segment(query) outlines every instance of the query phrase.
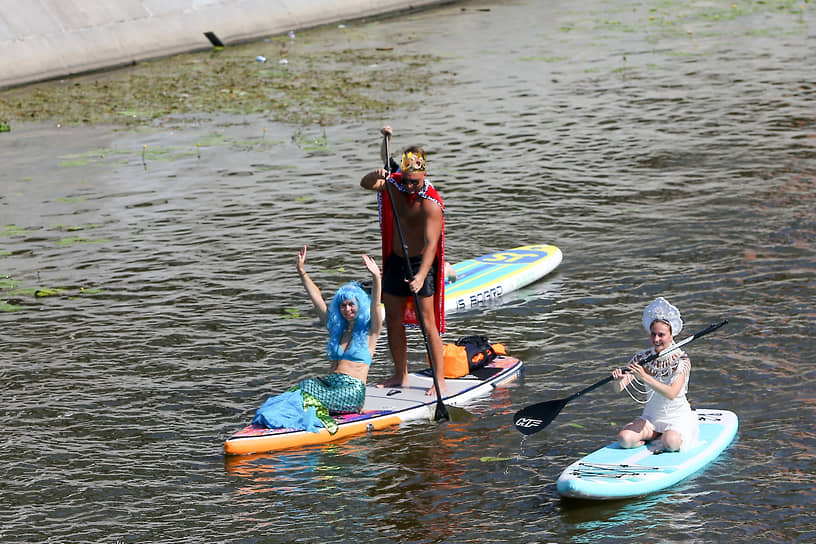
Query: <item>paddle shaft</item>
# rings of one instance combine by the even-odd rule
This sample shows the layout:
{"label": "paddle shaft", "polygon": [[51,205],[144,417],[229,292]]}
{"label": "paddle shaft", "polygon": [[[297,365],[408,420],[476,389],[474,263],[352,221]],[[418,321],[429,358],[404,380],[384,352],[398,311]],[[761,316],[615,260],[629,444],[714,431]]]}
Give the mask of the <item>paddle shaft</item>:
{"label": "paddle shaft", "polygon": [[[542,429],[554,420],[566,404],[575,399],[608,383],[614,379],[612,375],[566,398],[541,402],[521,409],[514,416],[514,424],[519,432],[526,435],[532,434]],[[695,340],[720,328],[729,321],[725,320],[714,324],[690,336],[658,354],[653,354],[639,364],[647,363],[661,356],[669,353]]]}
{"label": "paddle shaft", "polygon": [[[435,420],[438,421],[442,419],[449,420],[451,419],[443,402],[439,385],[436,375],[437,364],[431,348],[430,343],[418,294],[412,291],[416,315],[423,337],[427,354],[429,358],[431,366],[431,372],[437,400]],[[391,153],[390,152],[389,135],[384,135],[386,152],[385,167],[387,174],[385,184],[394,219],[407,269],[411,278],[414,279],[414,273],[411,265],[406,242],[400,223],[399,216],[388,179],[391,177],[390,162]]]}
{"label": "paddle shaft", "polygon": [[[658,353],[653,354],[638,364],[642,365],[648,363],[664,355],[668,354],[693,341],[698,338],[716,330],[726,324],[727,319],[719,323],[713,324],[706,328],[686,338],[672,346]],[[611,375],[608,377],[568,397],[568,402],[610,382],[614,379]],[[629,372],[629,368],[624,368],[623,372]]]}

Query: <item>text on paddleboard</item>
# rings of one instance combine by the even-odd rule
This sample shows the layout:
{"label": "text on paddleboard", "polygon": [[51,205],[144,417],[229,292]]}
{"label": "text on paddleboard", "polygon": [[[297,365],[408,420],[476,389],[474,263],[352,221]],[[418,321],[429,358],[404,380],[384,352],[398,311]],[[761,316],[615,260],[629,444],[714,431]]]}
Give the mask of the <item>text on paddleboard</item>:
{"label": "text on paddleboard", "polygon": [[499,285],[480,292],[472,294],[468,296],[457,299],[456,304],[456,311],[464,311],[482,305],[487,304],[501,297],[503,293],[504,289],[502,285]]}

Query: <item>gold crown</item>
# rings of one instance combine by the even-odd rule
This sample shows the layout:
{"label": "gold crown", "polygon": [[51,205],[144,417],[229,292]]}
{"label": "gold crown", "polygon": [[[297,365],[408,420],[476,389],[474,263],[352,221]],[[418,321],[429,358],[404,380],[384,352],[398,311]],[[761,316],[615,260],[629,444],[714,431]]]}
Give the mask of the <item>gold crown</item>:
{"label": "gold crown", "polygon": [[426,163],[424,154],[412,152],[403,153],[401,161],[401,170],[403,173],[418,172],[424,172],[426,169]]}

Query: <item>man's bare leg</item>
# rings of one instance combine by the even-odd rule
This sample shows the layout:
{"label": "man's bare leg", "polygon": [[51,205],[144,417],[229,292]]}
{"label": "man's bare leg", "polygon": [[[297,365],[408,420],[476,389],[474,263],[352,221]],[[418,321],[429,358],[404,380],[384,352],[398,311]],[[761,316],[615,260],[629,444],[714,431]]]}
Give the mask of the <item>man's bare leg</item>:
{"label": "man's bare leg", "polygon": [[403,323],[404,307],[408,298],[384,293],[383,298],[385,306],[387,335],[389,348],[394,365],[394,373],[390,378],[377,385],[377,387],[404,387],[408,385],[407,337]]}
{"label": "man's bare leg", "polygon": [[[423,319],[434,363],[434,374],[442,396],[447,392],[444,376],[444,349],[443,342],[437,328],[436,324],[434,308],[434,296],[418,297],[422,311]],[[435,387],[431,387],[426,394],[435,396],[436,392]]]}

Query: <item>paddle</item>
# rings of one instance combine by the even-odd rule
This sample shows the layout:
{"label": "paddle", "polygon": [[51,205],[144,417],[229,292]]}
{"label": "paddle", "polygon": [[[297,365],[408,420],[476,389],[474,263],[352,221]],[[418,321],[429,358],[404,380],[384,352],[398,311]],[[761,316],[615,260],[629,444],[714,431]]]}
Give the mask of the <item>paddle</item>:
{"label": "paddle", "polygon": [[[517,430],[525,435],[530,435],[539,431],[551,423],[564,407],[569,402],[587,393],[612,381],[614,377],[610,376],[566,398],[542,402],[520,409],[514,416],[514,424]],[[657,354],[653,354],[644,360],[641,364],[647,363],[661,356],[669,353],[695,340],[720,328],[729,321],[725,320],[720,323],[716,323],[690,336]]]}
{"label": "paddle", "polygon": [[[446,407],[442,401],[442,397],[435,371],[439,362],[435,361],[430,345],[422,311],[420,306],[418,294],[413,291],[413,296],[415,311],[423,337],[427,354],[431,364],[431,372],[436,395],[436,408],[434,421],[446,420],[450,420],[450,416]],[[394,221],[400,240],[405,263],[410,276],[413,280],[414,275],[410,261],[407,247],[400,223],[399,217],[388,179],[391,175],[389,135],[384,135],[386,152],[385,163],[385,167],[387,175],[385,184],[394,217]]]}

